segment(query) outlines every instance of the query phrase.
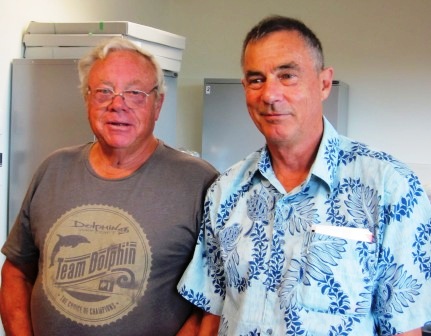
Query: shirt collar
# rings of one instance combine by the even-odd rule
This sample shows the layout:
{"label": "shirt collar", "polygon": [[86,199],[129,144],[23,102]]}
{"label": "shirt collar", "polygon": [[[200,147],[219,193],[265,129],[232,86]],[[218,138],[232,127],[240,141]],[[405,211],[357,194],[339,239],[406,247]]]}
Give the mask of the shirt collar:
{"label": "shirt collar", "polygon": [[338,133],[326,118],[323,118],[324,122],[324,130],[323,134],[316,158],[312,166],[310,173],[325,182],[332,192],[338,183],[337,171],[339,159],[340,145],[340,136]]}
{"label": "shirt collar", "polygon": [[[335,188],[338,182],[337,175],[338,158],[339,154],[340,136],[334,128],[324,116],[324,131],[315,160],[311,168],[307,181],[309,181],[313,176],[319,179],[326,184],[331,192]],[[269,152],[266,146],[260,150],[260,155],[255,163],[255,171],[254,175],[258,172],[270,182],[279,190],[284,190],[274,173],[271,162]]]}

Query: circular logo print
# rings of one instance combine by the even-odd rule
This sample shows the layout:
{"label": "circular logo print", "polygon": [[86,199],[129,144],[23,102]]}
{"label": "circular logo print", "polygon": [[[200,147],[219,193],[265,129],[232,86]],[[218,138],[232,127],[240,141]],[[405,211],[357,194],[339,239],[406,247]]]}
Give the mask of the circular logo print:
{"label": "circular logo print", "polygon": [[99,326],[111,323],[126,315],[136,307],[138,301],[144,294],[146,288],[151,266],[151,254],[150,247],[145,234],[132,216],[118,208],[100,205],[89,205],[75,208],[61,216],[50,230],[47,236],[44,248],[45,261],[43,265],[43,287],[52,305],[63,315],[79,323],[92,326]]}

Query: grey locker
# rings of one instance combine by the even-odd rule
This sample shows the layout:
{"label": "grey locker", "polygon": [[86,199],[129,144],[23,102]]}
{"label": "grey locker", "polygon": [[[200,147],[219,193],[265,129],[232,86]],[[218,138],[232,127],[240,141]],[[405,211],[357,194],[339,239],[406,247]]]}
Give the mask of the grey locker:
{"label": "grey locker", "polygon": [[[202,158],[214,165],[218,170],[223,171],[236,162],[244,158],[250,153],[265,145],[265,139],[255,126],[248,114],[245,102],[244,90],[240,79],[221,79],[209,78],[204,80],[204,101],[202,143]],[[337,129],[339,133],[346,135],[347,129],[348,85],[339,81],[334,81],[330,96],[324,101],[324,114]]]}

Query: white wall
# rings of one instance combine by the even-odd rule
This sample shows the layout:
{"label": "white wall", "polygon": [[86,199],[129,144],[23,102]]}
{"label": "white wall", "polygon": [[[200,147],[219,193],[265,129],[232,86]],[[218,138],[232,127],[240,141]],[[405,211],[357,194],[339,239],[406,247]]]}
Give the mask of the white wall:
{"label": "white wall", "polygon": [[327,64],[335,67],[335,77],[350,84],[349,124],[348,131],[349,136],[391,153],[400,159],[409,163],[431,165],[431,155],[427,149],[431,142],[431,106],[430,102],[431,82],[431,44],[429,39],[431,2],[427,0],[396,0],[366,1],[346,0],[265,1],[249,0],[236,1],[220,0],[216,2],[189,0],[190,1],[171,1],[171,12],[193,14],[193,19],[181,18],[172,25],[175,31],[188,37],[187,49],[180,78],[182,86],[180,105],[182,116],[195,118],[195,122],[185,123],[180,140],[199,151],[199,127],[202,102],[202,77],[231,77],[240,76],[239,60],[240,46],[245,33],[263,16],[275,13],[293,16],[304,20],[319,36],[323,44]]}
{"label": "white wall", "polygon": [[[410,163],[424,181],[431,182],[431,156],[429,148],[431,141],[431,66],[430,62],[431,46],[429,35],[431,28],[431,0],[361,0],[300,0],[217,0],[102,0],[7,0],[2,2],[0,12],[2,51],[0,55],[0,151],[6,155],[11,59],[21,57],[21,37],[29,21],[83,21],[124,20],[141,23],[188,37],[179,80],[178,145],[197,151],[201,151],[201,116],[203,97],[202,85],[204,77],[240,77],[239,57],[242,40],[248,30],[261,18],[270,14],[288,15],[302,19],[317,33],[323,44],[327,64],[335,67],[335,77],[350,85],[349,119],[348,132],[349,136],[391,153],[403,161]],[[6,220],[6,156],[0,174],[0,245],[4,239]]]}

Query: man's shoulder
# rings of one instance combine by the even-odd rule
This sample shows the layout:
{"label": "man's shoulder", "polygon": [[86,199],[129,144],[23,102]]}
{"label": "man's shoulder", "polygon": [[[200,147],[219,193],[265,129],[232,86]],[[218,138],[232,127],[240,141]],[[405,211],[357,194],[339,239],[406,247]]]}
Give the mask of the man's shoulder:
{"label": "man's shoulder", "polygon": [[40,166],[41,170],[50,166],[57,165],[69,165],[73,162],[77,162],[82,157],[83,153],[92,145],[90,143],[78,145],[67,147],[60,148],[50,153],[42,162]]}
{"label": "man's shoulder", "polygon": [[380,184],[384,181],[389,182],[396,188],[401,189],[401,185],[408,186],[412,180],[412,177],[416,175],[407,164],[399,160],[392,155],[384,151],[379,150],[360,142],[348,139],[344,139],[340,145],[337,167],[338,167],[340,177],[360,178],[364,182]]}
{"label": "man's shoulder", "polygon": [[242,160],[236,163],[223,172],[219,176],[214,183],[211,189],[213,192],[217,190],[226,194],[232,194],[245,189],[248,184],[252,183],[252,179],[259,171],[259,164],[261,156],[261,150],[259,150],[250,154]]}
{"label": "man's shoulder", "polygon": [[343,137],[340,137],[339,160],[343,161],[360,162],[365,162],[366,164],[370,164],[379,166],[396,167],[406,167],[405,163],[399,160],[392,155],[386,152],[372,147],[364,143],[347,138]]}
{"label": "man's shoulder", "polygon": [[170,167],[177,171],[180,171],[185,174],[201,174],[205,175],[214,176],[218,175],[218,171],[208,162],[200,158],[184,152],[174,148],[166,144],[162,143],[159,149],[157,157],[157,162],[161,165],[166,165],[166,167]]}

